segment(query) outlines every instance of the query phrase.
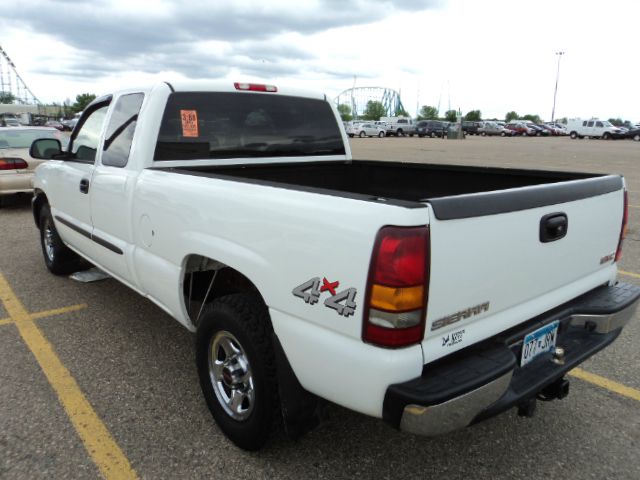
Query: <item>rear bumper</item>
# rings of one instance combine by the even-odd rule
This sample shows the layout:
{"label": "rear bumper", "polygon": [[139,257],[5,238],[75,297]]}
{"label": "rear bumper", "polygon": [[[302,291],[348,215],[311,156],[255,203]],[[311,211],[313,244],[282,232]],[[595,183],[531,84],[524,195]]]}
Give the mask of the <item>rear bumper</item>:
{"label": "rear bumper", "polygon": [[[459,429],[493,416],[535,397],[544,389],[563,377],[566,373],[613,342],[636,310],[640,296],[640,287],[622,283],[611,286],[602,286],[498,336],[426,366],[421,377],[388,387],[384,401],[383,418],[393,426],[407,432],[423,435],[436,435]],[[560,320],[557,343],[566,352],[562,362],[553,361],[551,353],[544,354],[523,368],[518,367],[523,338],[527,334],[555,320]]]}
{"label": "rear bumper", "polygon": [[15,172],[8,173],[4,172],[0,177],[0,195],[4,195],[25,192],[33,192],[33,173],[29,172],[13,173]]}

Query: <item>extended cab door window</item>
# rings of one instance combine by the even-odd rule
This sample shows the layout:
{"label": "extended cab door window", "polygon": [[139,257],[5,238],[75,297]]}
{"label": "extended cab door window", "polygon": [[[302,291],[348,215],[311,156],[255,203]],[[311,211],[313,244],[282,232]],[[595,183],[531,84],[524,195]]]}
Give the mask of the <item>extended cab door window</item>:
{"label": "extended cab door window", "polygon": [[84,121],[80,129],[71,141],[68,159],[88,163],[94,163],[98,146],[106,115],[109,106],[108,103],[99,107],[89,114]]}
{"label": "extended cab door window", "polygon": [[141,93],[122,95],[117,101],[110,118],[105,137],[102,156],[102,164],[117,167],[123,167],[127,164],[139,113],[145,95]]}

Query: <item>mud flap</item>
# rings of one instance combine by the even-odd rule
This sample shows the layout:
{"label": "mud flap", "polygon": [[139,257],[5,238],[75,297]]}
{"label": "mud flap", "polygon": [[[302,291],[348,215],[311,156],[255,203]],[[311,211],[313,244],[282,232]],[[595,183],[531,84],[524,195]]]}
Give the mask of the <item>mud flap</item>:
{"label": "mud flap", "polygon": [[275,333],[272,333],[273,343],[276,358],[277,374],[283,421],[286,434],[292,441],[297,439],[317,426],[320,420],[320,402],[318,397],[304,389],[297,378]]}

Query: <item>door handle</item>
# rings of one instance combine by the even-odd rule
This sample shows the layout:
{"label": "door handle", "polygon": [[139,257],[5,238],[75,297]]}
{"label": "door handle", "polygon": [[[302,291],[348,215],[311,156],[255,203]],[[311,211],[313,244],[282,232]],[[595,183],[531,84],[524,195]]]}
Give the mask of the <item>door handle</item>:
{"label": "door handle", "polygon": [[546,243],[558,240],[562,238],[567,234],[568,228],[568,216],[564,213],[554,213],[543,216],[540,222],[540,242]]}
{"label": "door handle", "polygon": [[79,188],[80,192],[86,194],[88,194],[89,188],[89,179],[85,178],[84,178],[80,181]]}

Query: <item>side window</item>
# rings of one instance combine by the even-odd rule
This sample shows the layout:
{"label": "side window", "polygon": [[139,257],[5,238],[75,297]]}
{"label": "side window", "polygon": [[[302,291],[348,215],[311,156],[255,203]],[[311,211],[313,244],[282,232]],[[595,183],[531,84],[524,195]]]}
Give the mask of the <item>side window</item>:
{"label": "side window", "polygon": [[587,126],[587,122],[585,121],[584,120],[582,125],[583,127]]}
{"label": "side window", "polygon": [[70,159],[90,163],[94,162],[100,138],[108,108],[108,104],[93,111],[85,120],[81,128],[75,136],[72,141],[70,153]]}
{"label": "side window", "polygon": [[102,164],[117,167],[124,167],[127,163],[140,109],[144,98],[143,93],[135,93],[121,96],[117,101],[109,122],[106,133],[102,157]]}
{"label": "side window", "polygon": [[594,126],[594,122],[593,121],[589,121],[588,123],[587,121],[587,125],[588,127],[592,127]]}
{"label": "side window", "polygon": [[599,122],[596,122],[596,126],[599,127],[603,127],[603,123],[601,121],[597,121]]}

